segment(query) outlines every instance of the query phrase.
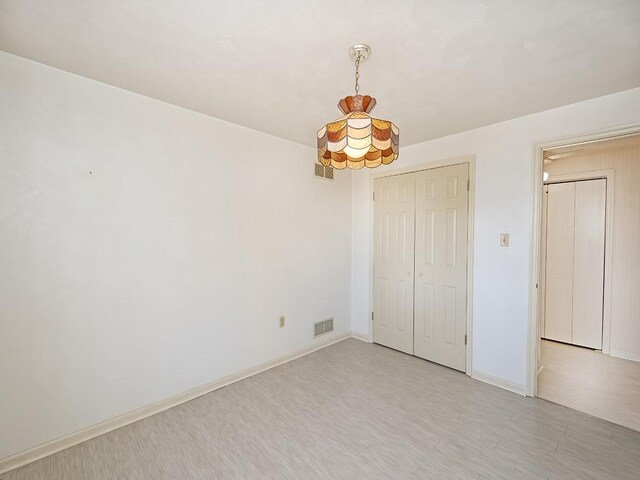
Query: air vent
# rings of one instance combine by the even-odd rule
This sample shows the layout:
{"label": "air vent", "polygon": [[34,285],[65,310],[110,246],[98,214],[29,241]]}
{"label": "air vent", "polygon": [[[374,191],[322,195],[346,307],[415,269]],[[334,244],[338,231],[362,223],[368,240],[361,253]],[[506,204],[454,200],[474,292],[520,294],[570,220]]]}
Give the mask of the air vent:
{"label": "air vent", "polygon": [[334,179],[334,168],[330,166],[325,166],[320,163],[314,163],[314,175],[317,177],[332,180]]}
{"label": "air vent", "polygon": [[328,179],[333,180],[334,178],[334,168],[330,166],[325,166],[325,178]]}
{"label": "air vent", "polygon": [[334,328],[334,319],[332,318],[325,320],[324,325],[325,323],[325,333],[332,332]]}
{"label": "air vent", "polygon": [[324,334],[332,332],[333,330],[334,319],[331,318],[326,320],[318,322],[314,324],[314,338]]}

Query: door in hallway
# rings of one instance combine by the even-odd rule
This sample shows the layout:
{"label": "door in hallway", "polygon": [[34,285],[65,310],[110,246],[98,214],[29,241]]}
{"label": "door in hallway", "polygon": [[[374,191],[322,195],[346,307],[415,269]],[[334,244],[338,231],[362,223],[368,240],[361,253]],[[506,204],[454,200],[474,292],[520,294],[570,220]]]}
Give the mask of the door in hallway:
{"label": "door in hallway", "polygon": [[591,180],[551,184],[546,186],[546,206],[547,214],[546,237],[544,338],[596,349],[602,349],[605,240],[606,179]]}

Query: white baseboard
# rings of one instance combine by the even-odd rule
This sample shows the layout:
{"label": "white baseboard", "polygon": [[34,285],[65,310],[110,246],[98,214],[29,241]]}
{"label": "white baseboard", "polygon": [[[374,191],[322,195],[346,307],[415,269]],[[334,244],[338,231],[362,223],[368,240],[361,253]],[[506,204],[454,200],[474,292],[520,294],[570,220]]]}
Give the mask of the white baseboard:
{"label": "white baseboard", "polygon": [[475,379],[494,386],[499,387],[523,396],[527,396],[528,389],[526,385],[517,384],[491,375],[480,372],[476,370],[472,370],[471,377]]}
{"label": "white baseboard", "polygon": [[368,335],[360,333],[361,332],[351,331],[351,337],[367,343],[371,343],[369,339]]}
{"label": "white baseboard", "polygon": [[15,454],[0,460],[0,474],[10,471],[83,442],[176,406],[226,386],[311,353],[351,337],[362,339],[349,332],[331,335],[323,339],[316,341],[309,346],[286,355],[214,381],[152,404],[121,415],[32,448]]}
{"label": "white baseboard", "polygon": [[640,362],[640,354],[632,352],[627,352],[618,350],[610,349],[609,355],[613,357],[639,362]]}

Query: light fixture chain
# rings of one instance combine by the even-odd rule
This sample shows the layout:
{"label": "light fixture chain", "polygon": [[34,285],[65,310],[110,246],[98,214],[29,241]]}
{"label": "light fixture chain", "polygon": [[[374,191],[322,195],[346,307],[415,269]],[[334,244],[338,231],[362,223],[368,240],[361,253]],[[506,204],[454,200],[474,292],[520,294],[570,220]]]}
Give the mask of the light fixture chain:
{"label": "light fixture chain", "polygon": [[359,78],[360,76],[359,71],[359,67],[361,59],[361,55],[362,55],[360,51],[357,51],[356,55],[355,64],[355,94],[358,95],[359,89]]}

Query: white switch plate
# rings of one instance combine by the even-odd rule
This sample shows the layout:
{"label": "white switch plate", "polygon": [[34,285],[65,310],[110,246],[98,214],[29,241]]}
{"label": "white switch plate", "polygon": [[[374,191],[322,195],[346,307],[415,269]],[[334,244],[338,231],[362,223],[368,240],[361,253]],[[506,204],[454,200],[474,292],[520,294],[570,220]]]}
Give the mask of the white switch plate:
{"label": "white switch plate", "polygon": [[500,246],[503,247],[509,247],[509,233],[501,233],[500,236]]}

